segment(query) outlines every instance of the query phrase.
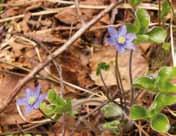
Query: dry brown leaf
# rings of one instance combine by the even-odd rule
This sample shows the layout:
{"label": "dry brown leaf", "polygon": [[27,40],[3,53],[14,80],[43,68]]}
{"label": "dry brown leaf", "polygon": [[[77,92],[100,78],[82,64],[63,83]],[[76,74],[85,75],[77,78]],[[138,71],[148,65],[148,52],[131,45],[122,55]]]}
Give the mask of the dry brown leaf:
{"label": "dry brown leaf", "polygon": [[[79,17],[78,17],[76,9],[69,9],[68,8],[64,9],[63,11],[61,11],[55,15],[55,19],[56,18],[62,22],[66,24],[71,24],[73,25],[79,22]],[[80,9],[80,10],[82,14],[82,18],[86,21],[90,20],[92,17],[93,16],[97,13],[97,10],[91,9]],[[103,5],[104,3],[104,1],[102,0],[90,0],[92,1],[86,0],[81,0],[80,3],[80,4],[89,5]]]}
{"label": "dry brown leaf", "polygon": [[[93,81],[95,81],[95,85],[96,84],[100,86],[103,86],[103,84],[100,78],[100,76],[97,76],[96,73],[97,66],[99,63],[104,62],[110,65],[110,67],[108,71],[102,71],[102,75],[103,75],[105,82],[108,86],[116,85],[115,70],[115,50],[113,47],[109,46],[105,47],[102,48],[102,49],[98,51],[93,54],[90,60],[91,73],[90,76]],[[137,49],[133,54],[133,59],[132,68],[133,78],[135,78],[145,74],[146,73],[148,69],[148,65],[146,60],[141,56],[141,52]],[[124,53],[119,55],[119,59],[118,60],[119,64],[119,68],[121,73],[122,80],[125,90],[127,90],[130,88],[129,73],[129,67],[128,69],[129,61],[129,51],[127,51]]]}
{"label": "dry brown leaf", "polygon": [[23,19],[23,21],[21,21],[21,28],[24,33],[25,31],[25,33],[30,31],[30,26],[29,28],[28,23],[31,17],[31,13],[27,13],[27,15],[26,13]]}
{"label": "dry brown leaf", "polygon": [[[31,68],[37,64],[38,63],[38,59],[36,55],[36,51],[34,49],[34,45],[31,45],[31,43],[27,43],[22,40],[19,38],[14,37],[14,40],[10,41],[7,48],[1,50],[0,55],[0,60],[4,62],[6,62],[10,64],[14,64],[14,65],[26,67]],[[11,69],[15,66],[12,66],[4,64],[2,65],[1,63],[0,67],[3,67],[9,69]],[[45,55],[43,54],[42,54],[43,56]]]}
{"label": "dry brown leaf", "polygon": [[25,33],[25,36],[29,37],[37,41],[42,42],[50,43],[54,44],[55,42],[55,44],[59,43],[63,43],[66,41],[62,39],[61,39],[58,37],[57,37],[53,34],[51,32],[43,33],[29,32],[31,33]]}
{"label": "dry brown leaf", "polygon": [[7,10],[2,14],[1,15],[2,19],[3,18],[14,16],[18,14],[20,13],[18,12],[22,12],[20,10],[22,9],[15,7],[14,8],[10,8]]}
{"label": "dry brown leaf", "polygon": [[[82,64],[81,63],[81,59],[77,56],[81,55],[79,54],[80,55],[76,54],[73,50],[71,51],[72,50],[64,52],[60,57],[58,61],[56,58],[56,62],[57,60],[60,65],[61,63],[63,75],[64,80],[65,80],[71,83],[79,85],[83,87],[87,87],[92,85],[92,81],[89,79],[88,74],[89,71],[88,67]],[[56,73],[56,72],[53,68],[52,72]]]}

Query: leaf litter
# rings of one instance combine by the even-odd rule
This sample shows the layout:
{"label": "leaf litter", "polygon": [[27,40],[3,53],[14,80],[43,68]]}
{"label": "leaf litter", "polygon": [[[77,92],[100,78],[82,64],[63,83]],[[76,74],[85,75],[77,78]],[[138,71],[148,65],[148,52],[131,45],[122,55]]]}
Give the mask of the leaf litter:
{"label": "leaf litter", "polygon": [[[38,81],[42,86],[42,91],[45,92],[50,88],[57,88],[58,94],[62,94],[66,98],[71,98],[80,104],[79,107],[79,113],[76,114],[77,118],[85,116],[93,112],[94,114],[86,119],[79,124],[75,118],[64,116],[56,123],[49,123],[45,125],[41,125],[31,130],[37,131],[39,135],[42,130],[46,131],[48,135],[62,135],[64,130],[65,135],[70,135],[74,132],[74,136],[89,135],[93,134],[98,135],[111,136],[112,134],[107,130],[102,129],[102,124],[107,121],[99,110],[97,113],[92,111],[104,102],[106,97],[102,90],[103,90],[103,84],[101,78],[96,75],[96,70],[99,63],[103,62],[107,63],[110,67],[108,71],[102,71],[102,75],[106,84],[111,90],[115,90],[114,87],[116,85],[115,70],[115,52],[114,48],[108,45],[105,45],[104,40],[107,33],[106,29],[110,21],[110,15],[106,15],[87,32],[82,36],[67,50],[63,52],[60,56],[56,57],[55,62],[62,68],[62,75],[60,76],[56,65],[50,64],[22,89],[22,92],[17,97],[23,96],[25,88],[34,86]],[[24,0],[7,0],[0,16],[0,20],[4,20],[7,18],[12,17],[8,22],[2,21],[0,29],[0,42],[1,40],[0,50],[0,103],[9,96],[15,86],[21,79],[41,62],[45,60],[48,54],[60,47],[75,33],[75,31],[83,26],[78,15],[76,8],[69,8],[69,6],[75,4],[66,4],[73,1],[63,1],[63,3],[52,0],[43,1],[43,0],[30,1]],[[158,56],[152,51],[156,49],[151,47],[151,45],[141,44],[136,50],[133,55],[132,69],[133,79],[144,75],[150,70],[151,65],[157,69],[159,68],[158,62],[151,64],[150,58]],[[24,121],[18,113],[14,101],[0,116],[0,125],[3,129],[2,133],[17,131],[21,132],[20,127],[24,129],[32,127],[30,123]],[[110,4],[111,0],[80,0],[79,5],[85,5],[86,8],[80,8],[81,18],[86,22],[90,20],[99,13],[99,9],[94,9],[89,5],[96,6],[102,6]],[[119,55],[118,61],[122,79],[122,83],[126,91],[130,91],[131,87],[129,77],[129,67],[128,69],[130,52],[126,51],[124,55]],[[42,120],[45,116],[39,111],[35,111],[25,118],[31,121]],[[119,16],[125,16],[124,9],[120,9],[116,18],[116,24],[118,24],[122,21]],[[71,87],[64,84],[64,91],[61,85],[61,81],[57,78],[62,78],[63,81],[75,85]],[[149,94],[145,93],[141,96],[144,100],[139,101],[145,103]],[[61,7],[61,11],[50,13],[49,12]],[[130,131],[129,136],[134,134],[137,132]],[[88,101],[87,103],[81,103],[82,99]],[[13,17],[24,16],[13,20]],[[92,98],[96,99],[92,102],[89,102]],[[149,133],[148,127],[144,129]],[[51,77],[50,80],[46,77]],[[41,80],[40,77],[45,78]],[[84,89],[88,91],[83,92]]]}

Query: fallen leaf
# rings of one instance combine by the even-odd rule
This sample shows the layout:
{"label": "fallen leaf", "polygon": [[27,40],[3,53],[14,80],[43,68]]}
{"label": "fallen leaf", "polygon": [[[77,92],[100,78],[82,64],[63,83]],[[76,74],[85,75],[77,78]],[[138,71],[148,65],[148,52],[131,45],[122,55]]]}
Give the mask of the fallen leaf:
{"label": "fallen leaf", "polygon": [[66,41],[64,40],[59,37],[57,37],[53,34],[51,32],[43,33],[29,32],[31,33],[25,33],[25,36],[29,37],[37,41],[42,42],[51,43],[54,44],[52,43],[58,44],[59,43],[63,43]]}
{"label": "fallen leaf", "polygon": [[[62,22],[66,24],[67,24],[71,25],[70,24],[74,25],[79,22],[79,16],[77,14],[76,8],[72,9],[67,8],[63,10],[56,14],[55,17],[56,18]],[[82,16],[81,16],[84,20],[86,22],[92,18],[92,16],[94,16],[97,12],[99,10],[89,9],[80,9],[80,11],[82,14]],[[80,3],[80,4],[89,5],[103,5],[104,3],[104,1],[102,0],[91,0],[91,2],[88,0],[81,0]]]}
{"label": "fallen leaf", "polygon": [[[79,55],[74,52],[76,51],[71,50],[69,51],[64,52],[61,56],[56,59],[56,63],[57,61],[60,65],[61,63],[63,75],[63,79],[69,82],[74,84],[79,85],[82,87],[87,87],[92,85],[92,81],[90,79],[88,75],[89,70],[88,67],[82,64],[81,65],[81,61],[80,57],[78,57],[80,54]],[[57,74],[57,70],[56,72],[55,66],[52,66],[52,70],[51,71],[55,73],[56,76]]]}
{"label": "fallen leaf", "polygon": [[[114,48],[110,46],[105,46],[107,47],[101,47],[103,48],[93,54],[90,60],[91,73],[90,74],[91,79],[95,82],[96,85],[103,86],[103,84],[100,77],[96,75],[96,70],[99,63],[104,62],[108,64],[109,64],[110,67],[108,71],[102,71],[102,74],[106,84],[108,85],[106,86],[111,86],[116,85],[115,68],[115,50]],[[147,72],[148,68],[148,64],[146,60],[142,57],[140,50],[136,49],[133,54],[132,69],[133,79],[140,76],[144,75]],[[119,55],[118,60],[120,73],[121,73],[122,82],[125,90],[126,90],[130,89],[129,70],[129,66],[128,68],[129,62],[129,55],[130,55],[129,51],[124,52],[126,53],[120,54]]]}

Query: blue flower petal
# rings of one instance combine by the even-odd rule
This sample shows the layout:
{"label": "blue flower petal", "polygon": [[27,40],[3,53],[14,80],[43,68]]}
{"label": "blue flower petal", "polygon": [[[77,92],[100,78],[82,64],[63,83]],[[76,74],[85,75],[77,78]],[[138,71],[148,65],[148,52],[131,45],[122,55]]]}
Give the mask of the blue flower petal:
{"label": "blue flower petal", "polygon": [[24,91],[26,91],[26,98],[29,99],[32,95],[33,97],[33,91],[30,89],[28,88]]}
{"label": "blue flower petal", "polygon": [[125,48],[121,47],[119,49],[119,53],[124,53],[125,52]]}
{"label": "blue flower petal", "polygon": [[40,94],[41,88],[40,83],[39,86],[38,84],[34,90],[34,95],[37,99],[38,98]]}
{"label": "blue flower petal", "polygon": [[116,39],[117,39],[118,35],[118,32],[114,27],[110,26],[108,28],[108,32],[111,38]]}
{"label": "blue flower petal", "polygon": [[26,106],[27,104],[28,106],[27,99],[26,98],[22,98],[20,99],[19,99],[16,101],[17,105],[21,106],[22,105]]}
{"label": "blue flower petal", "polygon": [[39,108],[41,102],[45,99],[47,95],[43,94],[41,94],[33,106],[33,108],[37,109],[38,108]]}
{"label": "blue flower petal", "polygon": [[25,108],[25,114],[30,114],[28,113],[32,112],[33,108],[34,109],[31,105],[27,105]]}
{"label": "blue flower petal", "polygon": [[123,53],[125,50],[124,46],[122,45],[117,45],[116,48],[119,53]]}
{"label": "blue flower petal", "polygon": [[133,43],[126,43],[124,46],[125,48],[131,50],[135,50],[136,47],[135,46]]}
{"label": "blue flower petal", "polygon": [[106,40],[107,43],[111,45],[116,46],[117,44],[117,43],[114,38],[110,37],[109,36]]}
{"label": "blue flower petal", "polygon": [[127,35],[126,33],[126,38],[128,42],[132,42],[135,38],[136,40],[136,35],[132,33],[128,33]]}
{"label": "blue flower petal", "polygon": [[124,25],[120,27],[118,32],[119,36],[125,36],[127,32],[126,26]]}

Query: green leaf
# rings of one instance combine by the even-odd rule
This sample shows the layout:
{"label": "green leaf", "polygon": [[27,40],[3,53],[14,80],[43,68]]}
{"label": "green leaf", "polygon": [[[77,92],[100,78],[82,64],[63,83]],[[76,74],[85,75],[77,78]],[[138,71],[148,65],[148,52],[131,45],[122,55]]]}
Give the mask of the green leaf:
{"label": "green leaf", "polygon": [[151,121],[151,125],[152,129],[160,133],[165,133],[169,130],[170,126],[169,120],[168,120],[167,116],[161,113],[158,114],[152,117]]}
{"label": "green leaf", "polygon": [[164,42],[167,36],[167,31],[161,27],[156,27],[152,29],[148,34],[150,36],[150,40],[155,43],[159,44]]}
{"label": "green leaf", "polygon": [[48,99],[50,103],[57,105],[64,105],[65,104],[65,100],[56,94],[56,91],[52,89],[50,89],[48,93]]}
{"label": "green leaf", "polygon": [[118,135],[120,131],[118,126],[120,125],[120,121],[116,120],[110,122],[106,122],[102,125],[103,129],[108,130],[117,135]]}
{"label": "green leaf", "polygon": [[136,16],[140,23],[140,33],[143,33],[147,30],[150,23],[150,16],[147,11],[148,10],[143,9],[139,8],[141,9],[137,9],[136,14]]}
{"label": "green leaf", "polygon": [[121,116],[123,113],[122,109],[117,105],[114,103],[108,103],[108,104],[104,106],[101,110],[106,118],[114,117],[119,116]]}
{"label": "green leaf", "polygon": [[131,0],[129,1],[132,6],[136,6],[141,3],[142,0]]}
{"label": "green leaf", "polygon": [[69,100],[66,100],[66,103],[64,107],[64,112],[70,115],[72,115],[72,104],[71,99],[67,99]]}
{"label": "green leaf", "polygon": [[176,93],[176,85],[173,84],[169,82],[164,81],[166,82],[161,82],[163,83],[159,85],[159,91],[162,93]]}
{"label": "green leaf", "polygon": [[46,115],[50,117],[54,115],[56,112],[55,106],[53,105],[47,105],[47,104],[43,102],[43,103],[40,104],[40,108]]}
{"label": "green leaf", "polygon": [[160,94],[156,95],[154,100],[152,104],[149,109],[149,116],[153,116],[159,113],[164,107],[175,104],[176,102],[176,96],[175,96],[171,94],[166,94],[158,93]]}
{"label": "green leaf", "polygon": [[56,115],[55,118],[61,117],[60,116],[64,113],[68,113],[66,114],[72,115],[72,105],[71,100],[66,100],[63,98],[62,98],[56,94],[55,90],[51,89],[48,92],[48,99],[50,103],[48,104],[45,103],[41,105],[41,109],[43,110],[46,115],[51,116]]}
{"label": "green leaf", "polygon": [[[0,14],[2,12],[3,8],[4,7],[0,7]],[[3,4],[4,2],[4,0],[0,0],[0,4]]]}
{"label": "green leaf", "polygon": [[102,69],[103,70],[107,71],[109,69],[109,65],[107,63],[103,62],[101,63],[99,63],[96,71],[96,75],[99,75]]}
{"label": "green leaf", "polygon": [[170,52],[171,44],[167,42],[165,42],[162,44],[162,47],[168,54],[169,50]]}
{"label": "green leaf", "polygon": [[158,90],[163,93],[176,93],[176,85],[172,83],[171,84],[171,80],[175,77],[176,77],[176,67],[162,67],[159,72],[158,75],[158,77],[156,79],[155,85],[158,86]]}
{"label": "green leaf", "polygon": [[161,82],[169,81],[170,80],[174,77],[176,77],[176,67],[168,67],[164,66],[166,67],[162,67],[159,72],[158,75],[158,80]]}
{"label": "green leaf", "polygon": [[140,34],[138,35],[137,36],[137,37],[134,42],[135,44],[139,44],[149,42],[150,40],[149,41],[149,36],[145,34]]}
{"label": "green leaf", "polygon": [[131,33],[138,33],[140,30],[140,23],[138,19],[139,18],[136,18],[133,24],[128,24],[126,25],[127,29],[128,32]]}
{"label": "green leaf", "polygon": [[154,78],[146,77],[140,77],[136,79],[135,78],[133,85],[140,88],[148,89],[150,91],[155,91],[155,83],[154,85],[155,79]]}
{"label": "green leaf", "polygon": [[171,11],[171,7],[168,1],[169,0],[165,0],[162,5],[162,10],[161,11],[160,18],[162,19]]}
{"label": "green leaf", "polygon": [[56,99],[57,94],[56,94],[55,90],[50,89],[48,92],[48,100],[52,103],[54,103]]}
{"label": "green leaf", "polygon": [[148,118],[148,113],[146,109],[147,108],[141,107],[143,106],[133,105],[130,111],[130,115],[131,119],[136,120],[144,119]]}
{"label": "green leaf", "polygon": [[176,103],[176,96],[171,94],[161,94],[157,95],[154,101],[158,103],[159,105],[166,106],[172,105]]}

